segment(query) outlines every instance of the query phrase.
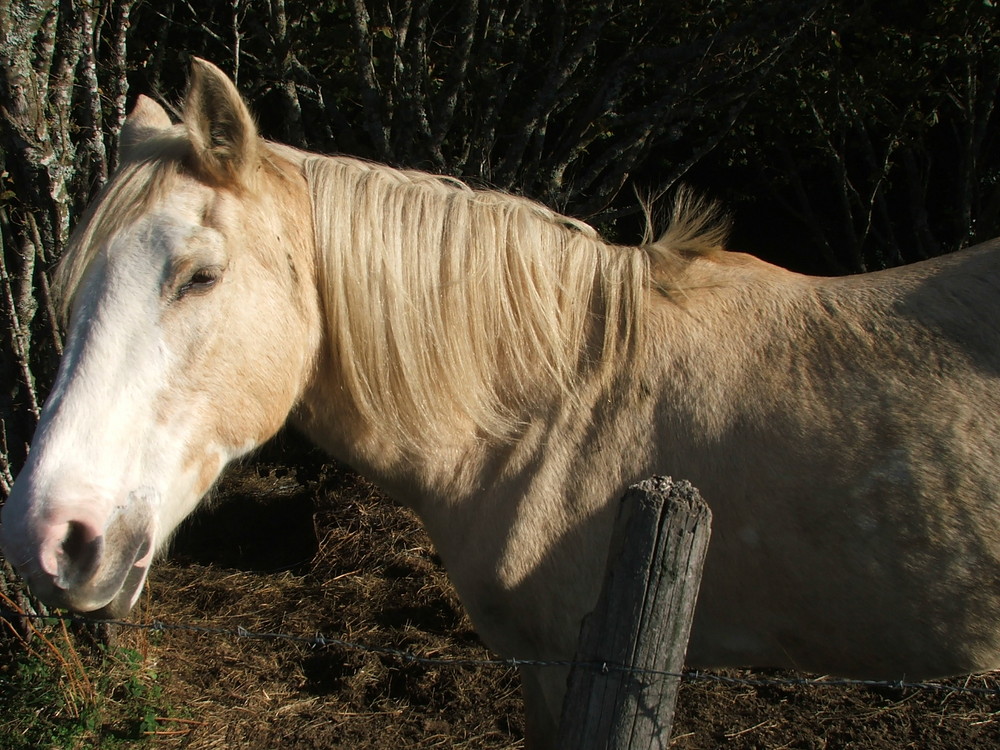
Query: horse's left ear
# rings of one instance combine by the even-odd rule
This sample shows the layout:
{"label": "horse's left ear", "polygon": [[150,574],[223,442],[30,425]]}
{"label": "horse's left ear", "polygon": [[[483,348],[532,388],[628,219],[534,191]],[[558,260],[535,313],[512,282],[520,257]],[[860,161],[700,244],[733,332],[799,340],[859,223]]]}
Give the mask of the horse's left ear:
{"label": "horse's left ear", "polygon": [[195,152],[197,167],[204,177],[216,183],[244,185],[257,164],[259,140],[256,124],[232,81],[216,66],[202,59],[194,58],[189,88],[183,107],[183,119]]}
{"label": "horse's left ear", "polygon": [[142,144],[162,130],[171,127],[171,121],[169,116],[162,106],[148,97],[140,94],[135,105],[123,124],[119,139],[119,153],[121,162],[126,162],[138,157]]}

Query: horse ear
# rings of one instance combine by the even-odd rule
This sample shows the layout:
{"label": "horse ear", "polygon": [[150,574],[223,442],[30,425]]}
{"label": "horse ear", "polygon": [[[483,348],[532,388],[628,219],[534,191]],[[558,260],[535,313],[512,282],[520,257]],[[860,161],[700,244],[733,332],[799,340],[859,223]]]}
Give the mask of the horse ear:
{"label": "horse ear", "polygon": [[204,177],[221,184],[244,184],[258,161],[258,131],[249,110],[231,80],[216,65],[194,57],[189,87],[183,107],[183,119],[193,146],[198,169]]}
{"label": "horse ear", "polygon": [[120,161],[124,162],[129,161],[136,157],[141,145],[158,132],[170,127],[172,123],[169,116],[160,104],[144,95],[139,95],[135,105],[123,124],[119,138],[119,147]]}

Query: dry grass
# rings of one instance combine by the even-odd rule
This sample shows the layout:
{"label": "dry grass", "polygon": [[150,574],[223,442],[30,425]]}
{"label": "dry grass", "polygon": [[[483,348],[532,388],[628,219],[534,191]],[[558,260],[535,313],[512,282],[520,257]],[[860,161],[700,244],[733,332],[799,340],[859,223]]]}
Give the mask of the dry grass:
{"label": "dry grass", "polygon": [[[175,556],[155,569],[142,611],[155,619],[308,636],[320,633],[380,647],[401,648],[427,656],[490,658],[491,654],[479,643],[427,540],[409,513],[384,501],[370,485],[352,475],[333,469],[296,484],[285,472],[257,468],[244,471],[223,484],[222,494],[243,494],[245,501],[289,509],[303,518],[284,523],[305,535],[263,555],[267,565],[283,568],[252,572],[219,566],[218,559],[232,554],[211,540],[215,529],[225,529],[230,543],[243,532],[241,514],[232,515],[231,501],[200,521],[178,542]],[[299,644],[171,632],[163,635],[156,658],[171,665],[162,682],[167,696],[199,722],[182,737],[161,739],[164,745],[191,748],[514,748],[521,747],[520,704],[516,676],[510,669],[480,670],[401,663],[391,656],[330,648],[312,650]],[[248,552],[262,543],[251,530],[244,543],[243,567],[260,568],[261,557]],[[314,505],[288,490],[290,484],[321,498]],[[282,484],[276,496],[265,491],[268,483]]]}

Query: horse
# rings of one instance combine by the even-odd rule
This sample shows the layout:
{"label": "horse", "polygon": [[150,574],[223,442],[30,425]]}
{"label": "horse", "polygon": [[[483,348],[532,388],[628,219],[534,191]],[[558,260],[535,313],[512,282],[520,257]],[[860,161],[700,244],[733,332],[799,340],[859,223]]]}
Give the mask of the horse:
{"label": "horse", "polygon": [[[235,86],[216,66],[196,59],[178,124],[153,100],[140,96],[121,131],[120,166],[73,233],[53,286],[69,323],[63,357],[25,463],[1,513],[0,544],[38,598],[54,606],[99,616],[121,616],[135,603],[154,557],[231,461],[257,448],[288,422],[419,514],[479,635],[495,652],[520,660],[570,660],[582,621],[599,594],[618,497],[629,484],[658,473],[684,477],[697,486],[713,510],[713,531],[686,659],[691,667],[768,666],[855,677],[924,679],[1000,667],[1000,403],[1000,241],[901,268],[841,278],[808,277],[725,248],[725,225],[705,202],[681,199],[665,235],[633,246],[609,244],[587,225],[520,197],[343,156],[321,156],[263,140]],[[528,745],[552,748],[565,687],[565,667],[522,665]]]}

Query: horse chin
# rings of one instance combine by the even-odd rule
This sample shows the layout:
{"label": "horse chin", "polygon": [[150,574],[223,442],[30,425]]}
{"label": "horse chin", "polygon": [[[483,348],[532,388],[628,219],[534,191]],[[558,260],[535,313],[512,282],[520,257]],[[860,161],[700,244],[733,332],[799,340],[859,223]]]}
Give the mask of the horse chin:
{"label": "horse chin", "polygon": [[114,582],[98,586],[90,586],[69,590],[63,590],[46,582],[29,584],[32,591],[39,599],[50,607],[58,609],[65,609],[88,618],[97,620],[120,619],[126,616],[137,600],[144,584],[148,571],[147,567],[135,565],[123,573],[122,577]]}
{"label": "horse chin", "polygon": [[124,618],[132,608],[137,600],[144,584],[149,568],[134,566],[130,571],[117,595],[101,608],[84,613],[88,618],[100,620],[115,620]]}

